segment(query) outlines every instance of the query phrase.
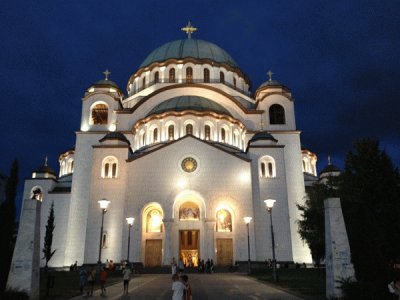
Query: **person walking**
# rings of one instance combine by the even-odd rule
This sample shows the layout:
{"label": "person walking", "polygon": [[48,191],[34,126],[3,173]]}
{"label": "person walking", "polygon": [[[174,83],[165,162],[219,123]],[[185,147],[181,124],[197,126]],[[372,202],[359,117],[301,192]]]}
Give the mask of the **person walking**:
{"label": "person walking", "polygon": [[123,282],[124,292],[122,293],[127,294],[128,294],[129,287],[129,283],[131,276],[132,272],[130,267],[129,264],[125,267],[125,268],[122,273],[123,277]]}
{"label": "person walking", "polygon": [[171,271],[172,275],[177,273],[177,264],[174,256],[171,263]]}
{"label": "person walking", "polygon": [[173,280],[172,287],[173,294],[172,296],[172,300],[182,300],[184,295],[185,287],[185,286],[182,282],[177,274],[173,274],[175,275],[172,275],[172,282]]}
{"label": "person walking", "polygon": [[106,271],[105,267],[102,267],[101,271],[100,272],[100,279],[101,291],[101,295],[105,295],[106,290],[105,286],[108,276],[107,269]]}
{"label": "person walking", "polygon": [[180,258],[178,264],[178,268],[180,276],[182,273],[183,275],[184,269],[184,264],[182,258]]}

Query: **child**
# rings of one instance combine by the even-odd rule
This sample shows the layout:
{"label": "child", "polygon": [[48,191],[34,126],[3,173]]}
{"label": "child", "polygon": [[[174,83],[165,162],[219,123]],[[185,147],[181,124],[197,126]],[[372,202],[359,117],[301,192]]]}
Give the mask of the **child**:
{"label": "child", "polygon": [[175,273],[172,277],[173,284],[172,285],[172,289],[173,293],[172,300],[182,300],[183,298],[184,293],[185,289],[185,285],[179,280],[179,276],[176,274]]}
{"label": "child", "polygon": [[183,299],[186,300],[192,300],[192,291],[190,283],[188,281],[188,276],[186,275],[182,275],[184,276],[181,276],[183,282],[185,286],[185,295]]}

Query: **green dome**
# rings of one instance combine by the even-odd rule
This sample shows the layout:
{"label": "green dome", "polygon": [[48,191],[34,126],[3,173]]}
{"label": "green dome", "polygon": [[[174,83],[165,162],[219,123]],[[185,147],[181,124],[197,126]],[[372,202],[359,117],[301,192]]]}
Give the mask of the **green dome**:
{"label": "green dome", "polygon": [[140,68],[145,67],[155,62],[159,62],[164,61],[170,59],[178,59],[189,58],[189,57],[197,59],[209,59],[221,63],[226,63],[234,67],[238,67],[236,63],[228,53],[224,50],[218,46],[212,43],[206,41],[194,39],[183,39],[167,43],[156,49],[150,53],[140,66]]}
{"label": "green dome", "polygon": [[178,112],[188,110],[200,111],[201,112],[211,111],[222,114],[229,115],[230,117],[230,113],[223,107],[219,104],[213,101],[203,97],[195,96],[179,96],[167,100],[159,104],[152,109],[147,116],[155,114],[160,114],[169,111],[176,111]]}

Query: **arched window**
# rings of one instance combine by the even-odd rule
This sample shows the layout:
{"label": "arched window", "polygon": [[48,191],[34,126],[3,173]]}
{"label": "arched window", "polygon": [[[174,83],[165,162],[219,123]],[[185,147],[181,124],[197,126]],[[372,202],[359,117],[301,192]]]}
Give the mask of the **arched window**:
{"label": "arched window", "polygon": [[225,83],[225,76],[223,72],[221,70],[220,75],[220,83]]}
{"label": "arched window", "polygon": [[91,122],[89,123],[96,125],[103,125],[108,123],[108,106],[105,104],[97,104],[92,108],[91,115]]}
{"label": "arched window", "polygon": [[236,78],[233,78],[233,83],[235,90],[236,88],[236,83],[237,85]]}
{"label": "arched window", "polygon": [[276,176],[276,167],[275,160],[270,156],[263,156],[260,160],[260,169],[259,174],[260,172],[260,177],[271,178],[277,177]]}
{"label": "arched window", "polygon": [[193,125],[191,124],[187,124],[186,127],[186,135],[191,134],[189,135],[193,135]]}
{"label": "arched window", "polygon": [[170,140],[174,140],[174,125],[170,125],[168,128],[168,139]]}
{"label": "arched window", "polygon": [[103,159],[102,166],[101,177],[104,178],[116,178],[118,174],[118,161],[115,157],[111,156],[110,156]]}
{"label": "arched window", "polygon": [[192,83],[193,81],[193,69],[191,67],[187,67],[189,68],[186,68],[186,80],[188,83]]}
{"label": "arched window", "polygon": [[210,126],[209,125],[205,125],[204,129],[205,133],[205,140],[210,140],[211,130]]}
{"label": "arched window", "polygon": [[216,231],[219,232],[232,232],[232,221],[231,214],[228,210],[224,209],[219,209],[221,210],[217,211],[216,218]]}
{"label": "arched window", "polygon": [[142,85],[143,90],[146,86],[146,77],[143,77],[142,84]]}
{"label": "arched window", "polygon": [[189,201],[182,204],[179,209],[179,219],[180,221],[185,220],[199,220],[200,216],[200,211],[198,206],[196,203]]}
{"label": "arched window", "polygon": [[265,164],[263,161],[261,164],[261,176],[264,177],[266,176],[266,171]]}
{"label": "arched window", "polygon": [[281,105],[275,104],[269,108],[269,112],[270,124],[285,124],[285,113],[284,109]]}
{"label": "arched window", "polygon": [[221,128],[221,140],[222,142],[226,142],[226,130],[223,128]]}
{"label": "arched window", "polygon": [[147,213],[146,220],[146,232],[152,233],[162,232],[162,217],[163,219],[161,212],[157,209],[152,209]]}
{"label": "arched window", "polygon": [[205,83],[209,83],[210,81],[210,73],[209,69],[205,68],[207,69],[204,69],[203,74],[204,72],[204,81]]}
{"label": "arched window", "polygon": [[146,133],[144,132],[141,136],[141,142],[142,146],[145,146],[146,144]]}
{"label": "arched window", "polygon": [[37,186],[33,187],[35,188],[32,188],[30,195],[30,199],[35,200],[42,201],[43,199],[43,193],[41,188]]}
{"label": "arched window", "polygon": [[158,140],[158,129],[156,128],[154,128],[153,133],[153,143],[156,143]]}
{"label": "arched window", "polygon": [[157,83],[159,82],[159,72],[158,71],[154,73],[154,82]]}
{"label": "arched window", "polygon": [[174,83],[175,81],[175,69],[173,68],[169,70],[169,81],[170,83]]}

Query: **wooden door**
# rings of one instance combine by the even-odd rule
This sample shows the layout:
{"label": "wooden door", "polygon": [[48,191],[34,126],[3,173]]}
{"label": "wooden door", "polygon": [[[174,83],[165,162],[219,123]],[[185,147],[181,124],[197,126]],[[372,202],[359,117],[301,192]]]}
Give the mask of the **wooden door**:
{"label": "wooden door", "polygon": [[233,264],[233,243],[232,239],[218,239],[216,240],[217,246],[217,264],[220,266],[229,266]]}
{"label": "wooden door", "polygon": [[150,267],[161,266],[162,262],[162,240],[160,239],[156,239],[152,240],[146,240],[145,251],[145,265],[146,267]]}

